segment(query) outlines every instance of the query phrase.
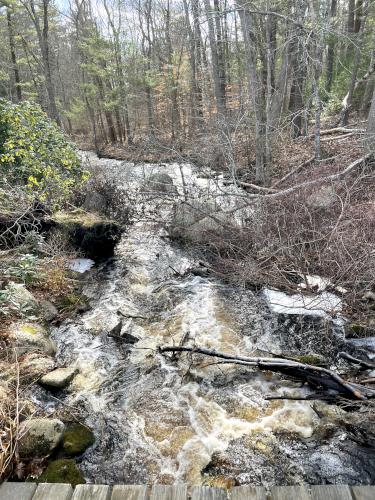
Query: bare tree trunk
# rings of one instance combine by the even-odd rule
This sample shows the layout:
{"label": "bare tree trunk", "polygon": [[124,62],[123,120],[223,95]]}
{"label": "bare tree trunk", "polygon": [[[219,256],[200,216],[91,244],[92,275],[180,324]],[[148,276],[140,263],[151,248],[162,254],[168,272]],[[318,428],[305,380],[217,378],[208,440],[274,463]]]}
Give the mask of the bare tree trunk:
{"label": "bare tree trunk", "polygon": [[170,2],[171,1],[167,0],[165,14],[166,16],[165,33],[167,49],[167,55],[169,78],[169,89],[171,104],[171,130],[172,140],[174,140],[177,132],[179,131],[181,127],[178,101],[178,97],[177,82],[174,75],[173,57],[173,53],[171,37],[170,30]]}
{"label": "bare tree trunk", "polygon": [[[122,112],[125,129],[125,140],[127,140],[128,144],[132,144],[132,137],[129,116],[127,100],[125,80],[124,76],[122,59],[121,50],[119,29],[116,28],[114,21],[109,9],[106,1],[104,0],[103,4],[106,11],[109,24],[111,28],[114,41],[115,58],[116,68],[116,72],[119,86],[120,90],[120,98],[121,100],[120,109]],[[121,23],[121,18],[119,15],[119,23]],[[117,120],[118,122],[122,120]]]}
{"label": "bare tree trunk", "polygon": [[[142,52],[145,57],[146,61],[146,79],[150,78],[151,68],[152,45],[151,38],[151,22],[152,0],[145,0],[145,10],[146,30],[144,30],[141,23],[142,37]],[[150,83],[146,81],[145,89],[146,95],[146,101],[148,121],[148,125],[149,133],[153,136],[155,133],[154,117],[152,99],[152,91]]]}
{"label": "bare tree trunk", "polygon": [[205,8],[208,26],[209,39],[211,52],[212,62],[212,70],[214,85],[214,90],[217,112],[220,115],[225,115],[225,96],[220,65],[218,51],[217,43],[213,19],[213,12],[211,8],[209,0],[204,0],[204,4]]}
{"label": "bare tree trunk", "polygon": [[17,101],[21,101],[22,99],[21,83],[20,78],[19,70],[17,62],[15,45],[13,28],[12,19],[11,13],[9,7],[6,9],[7,23],[9,40],[9,44],[11,59],[12,66],[14,77],[14,86],[15,88]]}
{"label": "bare tree trunk", "polygon": [[354,92],[356,87],[357,77],[361,61],[362,48],[364,35],[364,30],[366,21],[368,6],[368,0],[364,0],[363,7],[361,3],[361,7],[363,8],[360,26],[357,36],[357,40],[355,53],[354,60],[351,77],[351,80],[348,92],[343,101],[340,116],[339,124],[342,126],[348,125],[349,116],[352,104]]}
{"label": "bare tree trunk", "polygon": [[348,8],[347,27],[347,32],[349,33],[353,33],[355,28],[355,0],[349,0],[348,3]]}
{"label": "bare tree trunk", "polygon": [[[299,26],[294,26],[291,33],[292,41],[290,48],[291,68],[291,72],[292,80],[290,93],[289,110],[291,114],[291,134],[294,139],[304,134],[304,119],[303,115],[304,111],[304,105],[303,94],[307,71],[306,62],[303,51],[303,32]],[[305,2],[299,2],[298,0],[295,2],[296,16],[296,20],[301,24],[303,20],[303,10],[305,6]]]}
{"label": "bare tree trunk", "polygon": [[[328,95],[331,91],[333,80],[334,59],[335,51],[335,42],[333,38],[332,31],[329,35],[329,38],[327,52],[327,56],[326,79],[326,91]],[[337,0],[331,0],[330,11],[330,30],[332,30],[334,23],[334,18],[336,17],[337,9]]]}
{"label": "bare tree trunk", "polygon": [[30,0],[29,4],[23,3],[34,25],[36,31],[42,58],[42,66],[48,98],[48,106],[49,116],[56,121],[59,125],[61,124],[59,115],[56,104],[54,84],[53,82],[51,66],[49,42],[49,20],[48,13],[50,0],[42,0],[42,24],[41,24],[38,13],[36,11],[34,0]]}
{"label": "bare tree trunk", "polygon": [[254,44],[255,36],[253,30],[253,21],[250,13],[247,7],[247,0],[237,0],[239,14],[243,33],[246,65],[248,74],[249,95],[251,96],[253,107],[255,114],[256,155],[256,182],[260,184],[269,184],[270,179],[269,162],[270,158],[267,158],[266,128],[265,105],[261,79],[257,70],[257,54]]}
{"label": "bare tree trunk", "polygon": [[221,13],[220,9],[219,0],[213,0],[214,6],[215,29],[216,35],[216,42],[218,62],[218,68],[221,94],[223,97],[224,103],[224,107],[226,107],[226,78],[225,63],[224,42],[221,23]]}
{"label": "bare tree trunk", "polygon": [[371,104],[369,113],[368,118],[367,130],[366,139],[366,145],[370,152],[374,153],[375,149],[375,87],[374,89]]}
{"label": "bare tree trunk", "polygon": [[371,104],[372,97],[375,87],[375,77],[371,77],[367,82],[364,94],[362,99],[360,111],[363,116],[366,115],[367,111],[368,111]]}
{"label": "bare tree trunk", "polygon": [[183,3],[185,15],[185,20],[188,34],[190,51],[189,52],[190,76],[190,95],[191,117],[191,131],[199,125],[199,119],[202,115],[202,98],[200,84],[197,77],[198,70],[197,65],[196,48],[197,44],[195,40],[193,29],[190,22],[189,11],[187,0],[183,0]]}
{"label": "bare tree trunk", "polygon": [[[322,36],[318,29],[313,35],[312,57],[314,62],[312,70],[313,83],[312,84],[315,103],[315,159],[319,161],[322,157],[321,146],[321,139],[320,135],[321,129],[321,114],[322,106],[320,94],[319,83],[322,71],[322,66],[321,59],[322,61],[323,43]],[[309,8],[312,21],[314,26],[318,26],[318,21],[319,5],[315,5],[314,0],[309,0]]]}
{"label": "bare tree trunk", "polygon": [[194,34],[195,49],[196,71],[197,93],[197,111],[198,119],[203,116],[203,96],[202,67],[202,38],[200,26],[199,15],[199,5],[198,0],[191,0],[192,13],[193,17]]}

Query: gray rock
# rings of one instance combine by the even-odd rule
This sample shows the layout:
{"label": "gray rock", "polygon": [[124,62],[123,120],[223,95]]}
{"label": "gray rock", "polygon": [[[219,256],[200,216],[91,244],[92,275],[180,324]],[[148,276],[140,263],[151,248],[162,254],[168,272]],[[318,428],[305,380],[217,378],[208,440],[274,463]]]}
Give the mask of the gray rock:
{"label": "gray rock", "polygon": [[85,200],[83,205],[86,210],[101,213],[105,211],[107,207],[107,202],[106,197],[94,190],[92,190],[86,194]]}
{"label": "gray rock", "polygon": [[217,209],[213,203],[202,203],[198,201],[193,201],[190,203],[181,203],[176,206],[174,215],[169,232],[172,237],[180,237],[189,239],[196,242],[206,243],[210,241],[213,233],[220,235],[224,232],[227,227],[233,223],[226,215],[225,213]]}
{"label": "gray rock", "polygon": [[38,418],[36,419],[27,420],[21,423],[19,430],[20,439],[19,444],[19,452],[21,457],[42,457],[46,456],[54,450],[58,446],[62,439],[65,428],[65,425],[61,421],[57,419]]}
{"label": "gray rock", "polygon": [[209,269],[206,267],[197,267],[191,269],[191,273],[196,276],[204,277],[208,276],[209,272]]}
{"label": "gray rock", "polygon": [[311,194],[307,199],[307,205],[313,208],[328,208],[332,206],[336,202],[337,198],[335,189],[331,186],[323,186]]}
{"label": "gray rock", "polygon": [[121,339],[125,342],[123,343],[134,344],[141,340],[141,337],[138,337],[130,333],[126,332],[125,332],[121,335]]}
{"label": "gray rock", "polygon": [[18,354],[21,355],[31,352],[38,351],[48,355],[53,355],[56,351],[56,344],[49,338],[47,330],[44,327],[37,323],[25,322],[12,323],[9,332],[9,339],[13,342]]}
{"label": "gray rock", "polygon": [[173,183],[173,179],[169,175],[165,173],[154,173],[146,180],[145,187],[147,190],[156,191],[163,193],[176,193],[176,188]]}
{"label": "gray rock", "polygon": [[71,367],[65,368],[58,368],[48,373],[41,378],[39,382],[45,386],[56,388],[62,388],[67,386],[71,381],[75,375],[77,371],[76,369]]}
{"label": "gray rock", "polygon": [[109,336],[113,336],[116,337],[120,336],[123,324],[123,322],[121,318],[116,325],[108,332]]}
{"label": "gray rock", "polygon": [[47,322],[50,322],[54,320],[58,315],[59,314],[57,308],[51,302],[47,300],[43,300],[40,304],[41,311],[43,319]]}
{"label": "gray rock", "polygon": [[208,213],[209,214],[215,213],[217,210],[213,203],[206,203],[195,200],[191,200],[188,204],[183,202],[176,205],[172,225],[178,228],[186,228],[206,217]]}
{"label": "gray rock", "polygon": [[23,357],[22,361],[20,363],[20,374],[22,375],[22,379],[26,381],[32,381],[44,375],[55,368],[55,362],[52,357],[42,356],[38,353],[30,353]]}

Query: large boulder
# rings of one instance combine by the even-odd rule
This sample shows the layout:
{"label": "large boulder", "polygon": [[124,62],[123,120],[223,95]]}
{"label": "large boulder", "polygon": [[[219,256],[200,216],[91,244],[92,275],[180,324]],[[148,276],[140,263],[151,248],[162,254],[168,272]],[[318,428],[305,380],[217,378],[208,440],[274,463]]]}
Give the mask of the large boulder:
{"label": "large boulder", "polygon": [[214,240],[216,246],[233,223],[224,212],[219,209],[211,202],[203,202],[195,200],[188,203],[184,202],[176,205],[169,232],[172,237],[185,239],[199,243],[209,243]]}
{"label": "large boulder", "polygon": [[65,455],[70,456],[74,456],[82,454],[87,448],[94,444],[95,438],[93,433],[90,428],[82,424],[78,423],[71,423],[67,428],[64,433],[62,443],[62,447]]}
{"label": "large boulder", "polygon": [[39,381],[42,385],[53,388],[63,388],[67,386],[71,381],[77,372],[76,368],[70,367],[65,368],[58,368],[44,375]]}
{"label": "large boulder", "polygon": [[65,425],[59,419],[36,418],[22,422],[19,429],[19,434],[20,438],[19,443],[19,450],[20,456],[26,458],[43,457],[49,455],[61,442],[65,428]]}
{"label": "large boulder", "polygon": [[9,330],[9,338],[12,342],[19,356],[31,352],[38,351],[48,355],[53,355],[56,351],[56,344],[49,338],[47,330],[41,324],[30,322],[18,322],[12,324]]}
{"label": "large boulder", "polygon": [[145,186],[145,190],[150,191],[156,191],[162,193],[175,193],[177,192],[176,188],[173,183],[173,179],[169,175],[165,173],[155,173],[150,175],[146,181]]}

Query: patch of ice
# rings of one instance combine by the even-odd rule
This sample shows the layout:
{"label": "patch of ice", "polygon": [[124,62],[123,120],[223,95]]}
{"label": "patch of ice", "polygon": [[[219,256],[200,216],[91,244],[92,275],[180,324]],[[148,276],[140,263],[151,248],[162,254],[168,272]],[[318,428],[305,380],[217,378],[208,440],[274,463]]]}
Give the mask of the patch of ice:
{"label": "patch of ice", "polygon": [[93,260],[85,258],[78,258],[70,261],[68,265],[68,268],[73,271],[83,274],[89,270],[93,267],[95,263]]}
{"label": "patch of ice", "polygon": [[314,316],[325,317],[329,317],[341,312],[342,308],[342,302],[340,298],[334,294],[327,292],[322,292],[321,294],[311,295],[304,295],[301,293],[290,295],[280,291],[265,288],[263,292],[269,304],[271,311],[277,313]]}

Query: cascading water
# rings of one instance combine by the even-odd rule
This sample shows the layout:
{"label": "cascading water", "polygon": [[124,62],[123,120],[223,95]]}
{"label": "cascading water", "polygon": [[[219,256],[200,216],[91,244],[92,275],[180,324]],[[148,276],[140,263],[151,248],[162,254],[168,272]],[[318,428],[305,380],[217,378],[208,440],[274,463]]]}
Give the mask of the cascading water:
{"label": "cascading water", "polygon": [[[171,244],[161,221],[169,221],[174,195],[161,202],[139,201],[139,214],[123,236],[114,259],[91,271],[84,290],[92,307],[76,321],[67,321],[52,333],[58,347],[58,362],[76,366],[79,371],[70,388],[64,404],[85,409],[86,423],[95,430],[96,442],[82,457],[80,467],[88,481],[100,483],[160,483],[219,484],[226,481],[274,484],[281,469],[285,480],[303,480],[305,474],[297,456],[293,454],[293,443],[309,439],[319,419],[308,401],[266,401],[265,394],[293,394],[293,385],[269,374],[262,374],[228,364],[218,365],[208,358],[192,365],[188,354],[173,359],[157,354],[157,345],[186,343],[249,356],[257,348],[269,346],[271,315],[263,299],[249,291],[224,285],[217,279],[192,275],[186,271],[197,264],[187,251]],[[186,190],[204,195],[214,190],[217,202],[231,204],[231,198],[221,190],[220,183],[198,178],[191,166],[136,166],[111,160],[99,160],[90,155],[93,167],[123,186],[124,190],[136,192],[152,172],[168,173],[181,197]],[[107,335],[121,321],[121,340]]]}

